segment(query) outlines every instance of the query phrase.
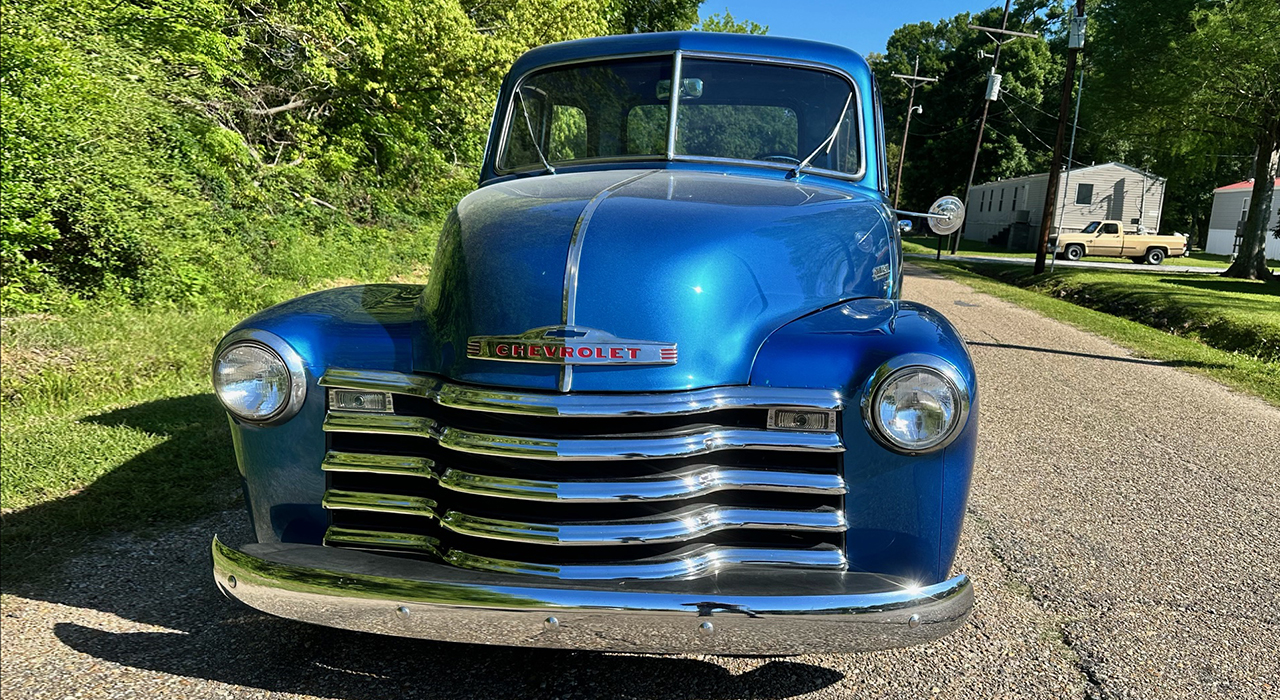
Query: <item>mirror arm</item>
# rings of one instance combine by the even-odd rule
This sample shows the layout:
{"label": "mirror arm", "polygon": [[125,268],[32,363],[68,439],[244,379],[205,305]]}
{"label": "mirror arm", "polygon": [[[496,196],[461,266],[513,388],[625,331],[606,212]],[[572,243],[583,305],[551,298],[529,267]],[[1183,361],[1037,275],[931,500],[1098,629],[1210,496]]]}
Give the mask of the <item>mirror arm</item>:
{"label": "mirror arm", "polygon": [[894,209],[891,211],[900,216],[919,217],[929,219],[948,219],[952,218],[951,215],[938,214],[914,212],[900,209]]}

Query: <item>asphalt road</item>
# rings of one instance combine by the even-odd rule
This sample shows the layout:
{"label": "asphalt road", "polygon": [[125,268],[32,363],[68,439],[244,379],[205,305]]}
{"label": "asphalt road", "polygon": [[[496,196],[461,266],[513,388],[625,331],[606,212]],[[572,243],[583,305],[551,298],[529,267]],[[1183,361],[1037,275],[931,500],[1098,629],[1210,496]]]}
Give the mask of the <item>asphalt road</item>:
{"label": "asphalt road", "polygon": [[208,570],[208,540],[215,531],[240,539],[248,533],[241,513],[228,513],[148,539],[121,537],[104,540],[59,573],[60,584],[38,591],[8,592],[0,619],[3,659],[0,693],[5,698],[446,698],[1039,698],[1255,698],[1280,696],[1280,411],[1189,373],[1138,358],[1098,338],[937,277],[913,270],[906,295],[947,312],[969,341],[980,371],[983,437],[958,568],[976,578],[977,608],[968,627],[932,645],[880,653],[767,659],[660,657],[479,647],[393,639],[319,628],[265,616],[227,602],[213,589]]}
{"label": "asphalt road", "polygon": [[[1160,265],[1135,264],[1128,261],[1105,262],[1056,260],[1051,263],[1059,267],[1110,269],[1132,272],[1163,273],[1181,273],[1214,274],[1223,271],[1217,268],[1199,267],[1179,264],[1179,257],[1168,258]],[[1027,258],[961,253],[954,257],[980,261],[1030,266],[1035,264],[1034,258]],[[932,259],[936,256],[919,253],[907,253],[906,258]]]}

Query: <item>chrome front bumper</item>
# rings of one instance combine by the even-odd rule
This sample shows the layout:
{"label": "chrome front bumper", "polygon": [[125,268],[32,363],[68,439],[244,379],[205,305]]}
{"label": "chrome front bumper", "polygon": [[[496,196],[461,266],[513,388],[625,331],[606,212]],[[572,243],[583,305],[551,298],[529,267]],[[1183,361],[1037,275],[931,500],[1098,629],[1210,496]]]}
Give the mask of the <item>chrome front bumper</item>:
{"label": "chrome front bumper", "polygon": [[663,582],[635,581],[569,584],[517,576],[482,573],[422,561],[312,545],[251,544],[238,551],[215,538],[212,544],[215,582],[225,594],[267,613],[320,625],[388,635],[455,642],[622,652],[785,655],[806,653],[867,651],[932,642],[962,625],[973,606],[972,584],[965,574],[928,587],[915,587],[896,579],[861,573],[738,572],[695,580]]}

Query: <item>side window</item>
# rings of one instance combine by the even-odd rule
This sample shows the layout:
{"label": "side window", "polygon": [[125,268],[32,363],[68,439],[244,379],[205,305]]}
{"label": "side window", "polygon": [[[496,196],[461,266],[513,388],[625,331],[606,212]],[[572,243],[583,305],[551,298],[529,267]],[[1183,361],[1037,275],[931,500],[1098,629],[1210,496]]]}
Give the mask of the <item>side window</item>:
{"label": "side window", "polygon": [[1102,233],[1112,235],[1120,233],[1118,224],[1112,223],[1107,223],[1103,225]]}
{"label": "side window", "polygon": [[1087,184],[1083,183],[1078,185],[1075,201],[1076,204],[1088,205],[1092,205],[1093,201],[1093,194],[1094,188],[1093,184]]}
{"label": "side window", "polygon": [[591,157],[588,151],[587,128],[587,120],[585,112],[576,106],[566,105],[554,105],[551,111],[550,143],[548,159],[553,162],[559,162]]}
{"label": "side window", "polygon": [[510,116],[509,132],[504,153],[499,165],[506,168],[539,162],[538,147],[546,143],[547,132],[550,126],[548,117],[546,93],[535,87],[523,87],[515,95],[515,107]]}

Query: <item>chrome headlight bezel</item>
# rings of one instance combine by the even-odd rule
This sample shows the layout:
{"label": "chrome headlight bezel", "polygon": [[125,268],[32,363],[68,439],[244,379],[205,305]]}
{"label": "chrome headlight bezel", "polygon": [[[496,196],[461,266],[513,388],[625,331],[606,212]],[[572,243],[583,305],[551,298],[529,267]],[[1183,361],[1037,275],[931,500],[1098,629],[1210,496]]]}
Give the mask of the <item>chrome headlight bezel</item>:
{"label": "chrome headlight bezel", "polygon": [[[861,402],[861,411],[864,424],[869,433],[884,447],[900,454],[919,455],[931,453],[945,448],[956,439],[967,422],[971,406],[971,389],[955,366],[938,356],[922,353],[910,353],[898,356],[880,365],[863,386]],[[950,425],[944,433],[932,442],[922,447],[902,444],[893,438],[880,424],[876,410],[880,401],[880,393],[890,381],[906,373],[920,371],[930,373],[940,379],[955,395],[957,409]]]}
{"label": "chrome headlight bezel", "polygon": [[[222,406],[238,421],[254,425],[271,425],[281,423],[293,417],[301,408],[306,395],[307,385],[305,366],[301,357],[285,340],[270,332],[253,329],[242,329],[227,335],[219,344],[214,354],[211,366],[211,378],[215,394]],[[218,385],[217,366],[222,357],[230,350],[245,345],[255,346],[270,353],[284,365],[289,379],[287,397],[283,405],[271,414],[263,417],[256,417],[242,414],[224,401]]]}

